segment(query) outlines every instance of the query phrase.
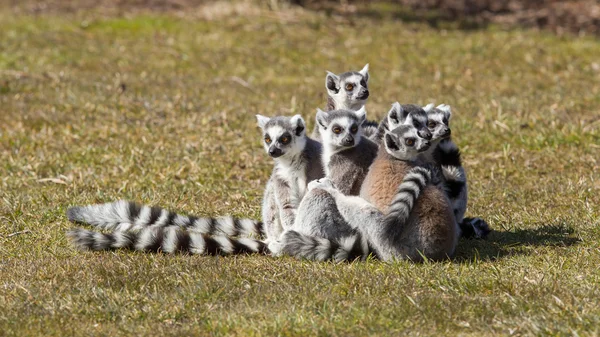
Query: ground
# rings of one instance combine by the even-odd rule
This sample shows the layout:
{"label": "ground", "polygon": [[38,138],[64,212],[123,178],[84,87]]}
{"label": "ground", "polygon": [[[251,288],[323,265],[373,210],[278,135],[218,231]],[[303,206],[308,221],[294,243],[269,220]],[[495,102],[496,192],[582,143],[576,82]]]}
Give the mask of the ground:
{"label": "ground", "polygon": [[[400,21],[386,15],[339,17],[281,6],[268,7],[250,2],[222,3],[162,10],[83,8],[79,10],[0,6],[0,59],[0,336],[128,335],[360,336],[369,335],[600,335],[600,163],[600,40],[524,30],[433,28],[425,23]],[[385,263],[374,261],[336,264],[257,256],[211,257],[122,252],[84,253],[71,247],[64,233],[73,226],[64,216],[67,206],[128,199],[199,215],[232,215],[259,218],[262,189],[273,163],[262,149],[254,115],[302,114],[312,129],[316,108],[325,106],[324,73],[360,69],[368,61],[371,71],[368,116],[381,119],[395,100],[404,103],[447,103],[453,107],[452,131],[464,157],[470,189],[468,214],[485,218],[494,230],[487,241],[461,240],[454,260],[440,263]]]}

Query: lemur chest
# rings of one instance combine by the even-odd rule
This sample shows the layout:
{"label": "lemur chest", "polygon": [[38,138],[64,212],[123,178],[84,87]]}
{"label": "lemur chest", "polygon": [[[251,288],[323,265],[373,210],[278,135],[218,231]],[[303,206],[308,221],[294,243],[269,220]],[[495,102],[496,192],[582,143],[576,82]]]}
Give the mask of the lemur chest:
{"label": "lemur chest", "polygon": [[284,166],[278,167],[277,174],[279,178],[286,182],[289,187],[293,197],[299,200],[301,200],[306,192],[307,184],[307,177],[305,167]]}

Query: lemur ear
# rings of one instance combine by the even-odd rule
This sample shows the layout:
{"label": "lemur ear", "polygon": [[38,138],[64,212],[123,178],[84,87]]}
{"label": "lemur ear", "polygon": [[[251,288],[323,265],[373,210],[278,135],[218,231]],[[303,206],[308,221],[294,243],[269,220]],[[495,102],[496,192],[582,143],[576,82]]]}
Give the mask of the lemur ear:
{"label": "lemur ear", "polygon": [[369,79],[369,64],[367,63],[359,72],[364,78],[367,83]]}
{"label": "lemur ear", "polygon": [[295,131],[296,136],[300,136],[305,129],[305,123],[301,115],[298,114],[293,116],[290,120],[291,124]]}
{"label": "lemur ear", "polygon": [[366,111],[365,106],[362,106],[360,109],[354,112],[356,117],[359,119],[359,123],[357,124],[362,125],[366,120]]}
{"label": "lemur ear", "polygon": [[327,88],[329,94],[337,94],[339,91],[339,86],[340,80],[339,76],[338,76],[331,72],[327,71],[326,82],[326,90]]}
{"label": "lemur ear", "polygon": [[397,125],[401,124],[406,118],[406,114],[407,115],[401,105],[397,102],[396,102],[392,104],[392,107],[388,113],[388,122],[394,123],[393,124],[393,125]]}
{"label": "lemur ear", "polygon": [[257,121],[258,126],[262,129],[264,129],[264,126],[269,122],[270,118],[268,117],[263,116],[259,114],[256,115]]}
{"label": "lemur ear", "polygon": [[429,104],[423,107],[423,110],[427,113],[428,113],[434,108],[434,104],[432,103]]}
{"label": "lemur ear", "polygon": [[385,144],[386,148],[390,151],[398,151],[399,149],[398,143],[398,139],[396,135],[392,133],[386,132],[385,135]]}
{"label": "lemur ear", "polygon": [[444,115],[448,120],[450,119],[452,114],[450,106],[445,104],[440,104],[440,105],[436,107],[436,109],[441,110],[444,114]]}
{"label": "lemur ear", "polygon": [[326,120],[327,116],[327,112],[322,111],[321,109],[317,108],[316,120],[319,127],[324,129],[325,131],[327,128],[327,122]]}

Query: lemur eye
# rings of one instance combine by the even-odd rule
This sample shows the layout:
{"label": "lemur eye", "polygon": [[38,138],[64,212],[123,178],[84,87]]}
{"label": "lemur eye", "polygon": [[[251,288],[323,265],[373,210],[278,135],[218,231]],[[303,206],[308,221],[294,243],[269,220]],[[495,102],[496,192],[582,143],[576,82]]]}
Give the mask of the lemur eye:
{"label": "lemur eye", "polygon": [[358,127],[355,125],[353,125],[350,130],[351,130],[352,133],[356,133],[358,131]]}
{"label": "lemur eye", "polygon": [[290,139],[289,137],[285,136],[280,138],[280,142],[283,144],[285,144],[289,143]]}
{"label": "lemur eye", "polygon": [[347,85],[346,83],[345,89],[348,91],[352,91],[354,89],[354,85],[352,83],[348,83]]}
{"label": "lemur eye", "polygon": [[270,144],[272,142],[271,138],[267,136],[264,140],[266,144]]}
{"label": "lemur eye", "polygon": [[413,146],[415,142],[414,138],[407,138],[405,141],[406,145],[409,146]]}
{"label": "lemur eye", "polygon": [[333,133],[338,134],[339,134],[343,131],[342,130],[340,127],[336,126],[332,128]]}
{"label": "lemur eye", "polygon": [[429,121],[427,125],[429,128],[434,128],[437,124],[437,123],[433,121]]}

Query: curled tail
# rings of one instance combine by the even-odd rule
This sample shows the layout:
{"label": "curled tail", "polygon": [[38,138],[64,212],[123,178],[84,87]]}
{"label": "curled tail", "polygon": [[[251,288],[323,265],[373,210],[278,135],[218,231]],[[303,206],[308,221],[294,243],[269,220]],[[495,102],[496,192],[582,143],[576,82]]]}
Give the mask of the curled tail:
{"label": "curled tail", "polygon": [[102,229],[115,230],[136,230],[148,227],[163,227],[172,226],[183,227],[202,234],[234,236],[248,236],[265,237],[262,221],[236,218],[229,216],[214,218],[209,218],[181,215],[161,208],[142,205],[129,201],[122,200],[116,202],[83,206],[70,207],[67,211],[67,217],[71,222],[89,224]]}
{"label": "curled tail", "polygon": [[336,262],[347,261],[352,261],[358,259],[365,259],[371,251],[366,239],[359,233],[336,240],[331,240],[324,238],[302,234],[296,231],[290,230],[283,234],[281,241],[281,253],[300,258],[311,260],[321,261],[332,260]]}
{"label": "curled tail", "polygon": [[105,250],[124,249],[153,252],[175,253],[177,252],[194,254],[215,255],[249,254],[256,253],[266,255],[270,253],[265,242],[249,238],[241,238],[237,239],[222,235],[215,236],[189,231],[179,227],[171,226],[169,227],[148,227],[138,231],[117,231],[109,233],[104,233],[78,228],[71,229],[67,234],[73,245],[82,250],[89,250],[98,251]]}
{"label": "curled tail", "polygon": [[423,190],[431,180],[432,176],[431,171],[423,167],[414,167],[406,174],[398,188],[397,192],[388,208],[387,214],[384,219],[384,223],[405,224],[408,219],[416,201]]}

